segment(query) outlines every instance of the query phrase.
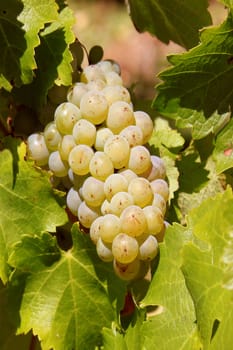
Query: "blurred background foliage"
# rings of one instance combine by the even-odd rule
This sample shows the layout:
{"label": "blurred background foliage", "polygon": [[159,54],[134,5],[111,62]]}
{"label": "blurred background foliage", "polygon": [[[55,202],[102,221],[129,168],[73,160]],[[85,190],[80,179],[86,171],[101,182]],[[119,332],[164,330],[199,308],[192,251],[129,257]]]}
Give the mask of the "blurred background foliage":
{"label": "blurred background foliage", "polygon": [[[104,58],[110,58],[115,60],[119,63],[121,67],[124,84],[128,88],[132,87],[137,101],[140,100],[149,101],[153,99],[155,95],[155,86],[159,81],[156,75],[169,65],[165,57],[170,54],[183,52],[185,49],[178,45],[172,42],[167,45],[161,42],[155,37],[148,33],[139,33],[135,28],[128,13],[126,4],[124,0],[68,0],[67,3],[74,11],[76,20],[74,31],[77,38],[88,50],[95,45],[99,45],[103,47],[104,53]],[[226,11],[221,3],[215,0],[209,0],[209,10],[214,25],[222,22],[226,15]]]}

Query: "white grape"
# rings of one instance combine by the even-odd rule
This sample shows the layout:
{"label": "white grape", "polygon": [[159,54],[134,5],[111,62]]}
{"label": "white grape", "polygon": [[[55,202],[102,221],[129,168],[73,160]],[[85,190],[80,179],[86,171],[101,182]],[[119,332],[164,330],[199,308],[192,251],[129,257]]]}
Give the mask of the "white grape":
{"label": "white grape", "polygon": [[99,151],[97,151],[92,158],[89,165],[89,169],[92,176],[101,180],[105,180],[109,175],[113,174],[114,170],[113,164],[111,160],[107,154],[103,152]]}
{"label": "white grape", "polygon": [[103,61],[99,61],[97,64],[98,67],[105,73],[111,71],[113,71],[113,67],[111,62],[108,60],[101,60]]}
{"label": "white grape", "polygon": [[148,150],[145,146],[139,145],[137,146],[135,146],[130,149],[130,153],[128,162],[127,167],[139,175],[144,173],[146,171],[151,167],[151,159],[150,154]]}
{"label": "white grape", "polygon": [[68,171],[68,176],[71,182],[75,188],[80,189],[83,184],[83,183],[88,176],[88,174],[84,176],[75,174],[70,167]]}
{"label": "white grape", "polygon": [[58,146],[62,138],[62,137],[58,130],[57,129],[55,122],[51,122],[47,124],[44,130],[44,135],[45,141],[47,146],[50,151],[54,151],[58,149]]}
{"label": "white grape", "polygon": [[78,218],[80,223],[86,228],[90,228],[90,227],[92,223],[96,218],[100,216],[100,212],[99,212],[98,208],[91,207],[86,204],[84,200],[79,206],[78,211]]}
{"label": "white grape", "polygon": [[82,202],[82,200],[80,196],[78,191],[73,187],[71,187],[68,192],[67,194],[66,201],[67,206],[73,215],[77,216],[78,210],[79,207]]}
{"label": "white grape", "polygon": [[104,151],[108,156],[111,160],[115,169],[119,169],[125,167],[128,162],[129,157],[130,153],[130,148],[128,143],[126,139],[123,137],[119,135],[114,135],[109,137],[105,143],[104,147]]}
{"label": "white grape", "polygon": [[104,183],[101,181],[91,176],[84,181],[84,182],[82,186],[82,195],[87,205],[94,207],[97,207],[101,205],[105,198],[104,187]]}
{"label": "white grape", "polygon": [[69,155],[71,151],[76,145],[75,141],[72,135],[64,135],[62,138],[58,149],[62,160],[68,161]]}
{"label": "white grape", "polygon": [[68,168],[68,163],[62,160],[60,155],[59,151],[52,151],[50,155],[48,161],[48,166],[55,176],[59,177],[63,177],[67,175],[69,167]]}
{"label": "white grape", "polygon": [[132,195],[127,192],[118,192],[111,198],[109,210],[110,210],[110,212],[118,216],[120,216],[120,215],[124,209],[134,204],[134,201]]}
{"label": "white grape", "polygon": [[123,176],[124,176],[128,183],[129,184],[131,180],[137,177],[137,174],[133,171],[130,169],[124,169],[126,168],[119,170],[119,173]]}
{"label": "white grape", "polygon": [[152,205],[151,205],[144,207],[143,210],[146,220],[147,224],[147,229],[144,231],[147,232],[149,234],[157,235],[162,229],[163,228],[163,224],[164,218],[162,213],[160,209],[159,208]]}
{"label": "white grape", "polygon": [[166,170],[164,162],[160,157],[153,155],[151,155],[151,166],[146,172],[141,175],[142,176],[146,177],[149,181],[152,181],[159,178],[164,179],[166,175]]}
{"label": "white grape", "polygon": [[124,233],[120,233],[113,239],[112,246],[112,252],[114,257],[119,263],[126,264],[130,263],[135,260],[138,254],[139,250],[139,248],[138,243],[136,239]]}
{"label": "white grape", "polygon": [[137,237],[147,230],[147,224],[146,217],[143,211],[143,209],[138,206],[134,205],[133,205],[126,207],[122,212],[120,216],[122,233],[123,232],[133,237]]}
{"label": "white grape", "polygon": [[131,126],[128,126],[121,131],[119,135],[120,135],[126,138],[128,142],[130,147],[131,147],[144,144],[143,143],[143,135],[141,130],[138,126],[134,125],[129,125]]}
{"label": "white grape", "polygon": [[91,146],[94,144],[96,135],[96,128],[90,121],[83,119],[81,119],[74,125],[72,134],[77,145],[78,144],[85,144]]}
{"label": "white grape", "polygon": [[47,164],[48,163],[49,153],[45,140],[44,135],[40,133],[33,133],[28,137],[27,142],[27,150],[29,158],[30,158],[35,161],[38,166],[42,166]]}
{"label": "white grape", "polygon": [[102,91],[106,85],[106,82],[101,79],[96,79],[98,80],[95,80],[88,82],[87,86],[88,90],[93,91]]}
{"label": "white grape", "polygon": [[163,197],[158,193],[154,193],[153,201],[152,202],[152,206],[158,207],[161,211],[163,215],[165,215],[166,209],[166,202],[164,198],[165,197]]}
{"label": "white grape", "polygon": [[104,215],[112,213],[111,209],[111,205],[109,201],[106,199],[102,202],[102,204],[100,209],[102,214],[103,215]]}
{"label": "white grape", "polygon": [[143,136],[143,144],[145,144],[148,142],[152,135],[154,127],[153,121],[147,113],[143,111],[135,111],[134,113],[135,121],[136,125],[142,130]]}
{"label": "white grape", "polygon": [[107,214],[105,215],[104,215],[102,223],[101,221],[100,233],[99,231],[101,239],[105,242],[111,243],[116,236],[120,233],[120,230],[121,226],[119,217],[115,215],[111,214]]}
{"label": "white grape", "polygon": [[159,246],[157,240],[154,236],[150,235],[149,235],[144,242],[140,245],[139,250],[139,259],[144,260],[153,260],[156,256],[157,255],[159,250]]}
{"label": "white grape", "polygon": [[89,91],[84,95],[83,96],[80,102],[80,107],[81,113],[83,118],[88,120],[95,125],[103,123],[107,117],[108,111],[108,103],[105,97],[101,92],[93,90],[94,91]]}
{"label": "white grape", "polygon": [[100,237],[100,230],[104,217],[105,216],[98,216],[91,224],[89,231],[90,237],[93,243],[96,245],[98,240]]}
{"label": "white grape", "polygon": [[80,107],[80,102],[83,95],[88,91],[88,87],[87,84],[81,82],[77,82],[68,90],[67,97],[68,102],[70,102],[74,104],[79,107]]}
{"label": "white grape", "polygon": [[130,125],[135,125],[135,120],[133,110],[131,106],[131,105],[124,101],[118,101],[114,102],[110,105],[106,121],[106,124],[109,129],[111,129],[114,134],[117,134],[121,132],[121,130]]}
{"label": "white grape", "polygon": [[89,171],[89,165],[91,160],[94,155],[94,151],[93,150],[90,146],[86,145],[76,145],[70,152],[68,160],[69,164],[70,167],[75,174],[80,175],[84,175],[88,173]]}
{"label": "white grape", "polygon": [[96,131],[96,135],[95,142],[94,146],[97,151],[102,151],[104,150],[104,146],[106,141],[109,137],[113,135],[113,133],[110,129],[105,127],[101,127]]}
{"label": "white grape", "polygon": [[56,109],[54,114],[54,118],[56,125],[57,128],[60,133],[64,135],[67,134],[72,134],[73,127],[78,120],[81,119],[81,114],[80,110],[77,106],[72,103],[68,102],[64,102],[59,105]]}
{"label": "white grape", "polygon": [[102,91],[102,92],[107,100],[109,105],[110,105],[114,102],[119,101],[123,101],[129,103],[131,102],[131,99],[129,91],[123,86],[119,85],[113,85],[111,86],[107,85]]}
{"label": "white grape", "polygon": [[87,83],[94,80],[94,81],[98,79],[105,80],[105,75],[103,71],[101,69],[97,64],[91,64],[93,65],[89,65],[85,67],[84,67],[83,71],[81,74],[81,82],[86,83]]}
{"label": "white grape", "polygon": [[104,184],[104,192],[107,199],[109,200],[118,192],[123,191],[127,191],[128,185],[128,183],[126,179],[122,175],[118,173],[114,173],[107,177]]}
{"label": "white grape", "polygon": [[109,262],[113,261],[113,256],[111,248],[111,245],[105,242],[100,238],[99,238],[96,245],[96,250],[97,254],[101,260],[105,262]]}
{"label": "white grape", "polygon": [[153,193],[151,188],[150,183],[147,179],[141,177],[137,177],[137,178],[131,180],[128,187],[128,193],[132,195],[135,204],[141,207],[143,207],[151,203],[153,199]]}
{"label": "white grape", "polygon": [[113,263],[113,267],[116,274],[119,278],[126,281],[130,281],[136,279],[140,273],[141,266],[141,262],[139,259],[135,259],[135,260],[128,264],[122,264],[115,260],[114,258]]}
{"label": "white grape", "polygon": [[117,73],[113,71],[110,71],[105,73],[105,78],[107,85],[111,86],[112,85],[123,85],[123,82],[121,76]]}
{"label": "white grape", "polygon": [[163,179],[156,179],[150,182],[151,186],[153,192],[156,193],[160,194],[164,199],[167,203],[169,196],[169,190],[168,183]]}

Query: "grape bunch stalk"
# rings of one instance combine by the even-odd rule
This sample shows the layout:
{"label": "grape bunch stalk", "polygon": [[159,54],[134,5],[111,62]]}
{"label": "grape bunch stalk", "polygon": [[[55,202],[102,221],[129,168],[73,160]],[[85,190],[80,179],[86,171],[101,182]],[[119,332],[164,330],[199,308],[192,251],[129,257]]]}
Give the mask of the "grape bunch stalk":
{"label": "grape bunch stalk", "polygon": [[95,245],[99,258],[105,262],[112,262],[116,275],[122,279],[129,281],[143,277],[147,272],[151,263],[158,253],[160,240],[166,227],[165,215],[169,194],[169,188],[166,180],[166,171],[164,162],[158,155],[151,155],[146,146],[152,134],[154,125],[149,115],[143,111],[134,110],[129,90],[123,86],[119,65],[111,61],[105,60],[86,66],[81,74],[80,81],[73,84],[68,91],[66,101],[58,105],[55,111],[53,121],[47,124],[42,133],[34,133],[29,136],[27,141],[28,157],[35,161],[36,165],[42,167],[47,166],[55,178],[63,182],[67,189],[66,200],[67,208],[77,219],[81,228],[88,230],[90,238]]}

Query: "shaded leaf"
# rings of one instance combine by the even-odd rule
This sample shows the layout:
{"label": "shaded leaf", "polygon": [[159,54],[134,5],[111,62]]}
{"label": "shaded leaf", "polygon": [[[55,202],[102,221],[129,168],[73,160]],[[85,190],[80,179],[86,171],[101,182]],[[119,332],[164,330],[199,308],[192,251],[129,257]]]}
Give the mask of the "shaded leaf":
{"label": "shaded leaf", "polygon": [[190,0],[181,2],[178,0],[171,1],[167,0],[150,0],[146,2],[138,0],[128,0],[129,4],[130,14],[135,25],[138,31],[148,31],[158,37],[163,42],[167,43],[171,40],[182,46],[189,48],[195,46],[199,41],[199,37],[198,33],[199,29],[210,24],[211,24],[211,17],[207,10],[208,5],[208,1],[198,0],[194,1]]}
{"label": "shaded leaf", "polygon": [[232,38],[233,28],[233,24],[232,13],[229,13],[228,18],[219,26],[204,29],[201,34],[201,43],[197,46],[189,51],[180,55],[173,55],[169,57],[169,61],[173,66],[162,72],[159,77],[165,82],[157,86],[158,91],[158,95],[153,103],[153,107],[163,114],[172,114],[178,112],[181,107],[197,110],[203,110],[206,117],[208,117],[217,110],[221,114],[229,111],[229,107],[233,108],[233,92],[232,88],[233,72],[233,65],[230,63],[233,56],[233,42]]}

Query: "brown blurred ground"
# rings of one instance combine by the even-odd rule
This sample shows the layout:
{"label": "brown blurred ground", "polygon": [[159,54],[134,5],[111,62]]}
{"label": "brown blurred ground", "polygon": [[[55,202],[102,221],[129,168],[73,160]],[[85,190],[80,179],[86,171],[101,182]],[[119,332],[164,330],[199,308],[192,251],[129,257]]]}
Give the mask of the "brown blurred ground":
{"label": "brown blurred ground", "polygon": [[[178,53],[185,50],[171,41],[168,45],[164,44],[148,33],[138,33],[133,25],[130,17],[127,12],[127,9],[123,1],[98,0],[88,1],[68,0],[68,3],[75,13],[76,21],[74,28],[75,33],[78,39],[89,49],[94,45],[101,45],[104,50],[104,58],[110,58],[115,60],[120,64],[124,83],[128,87],[136,83],[135,93],[142,98],[150,99],[154,97],[155,93],[154,86],[159,82],[157,75],[160,71],[168,66],[166,56],[172,53]],[[219,23],[225,18],[226,13],[222,5],[214,0],[210,1],[209,10],[212,16],[214,25]]]}

